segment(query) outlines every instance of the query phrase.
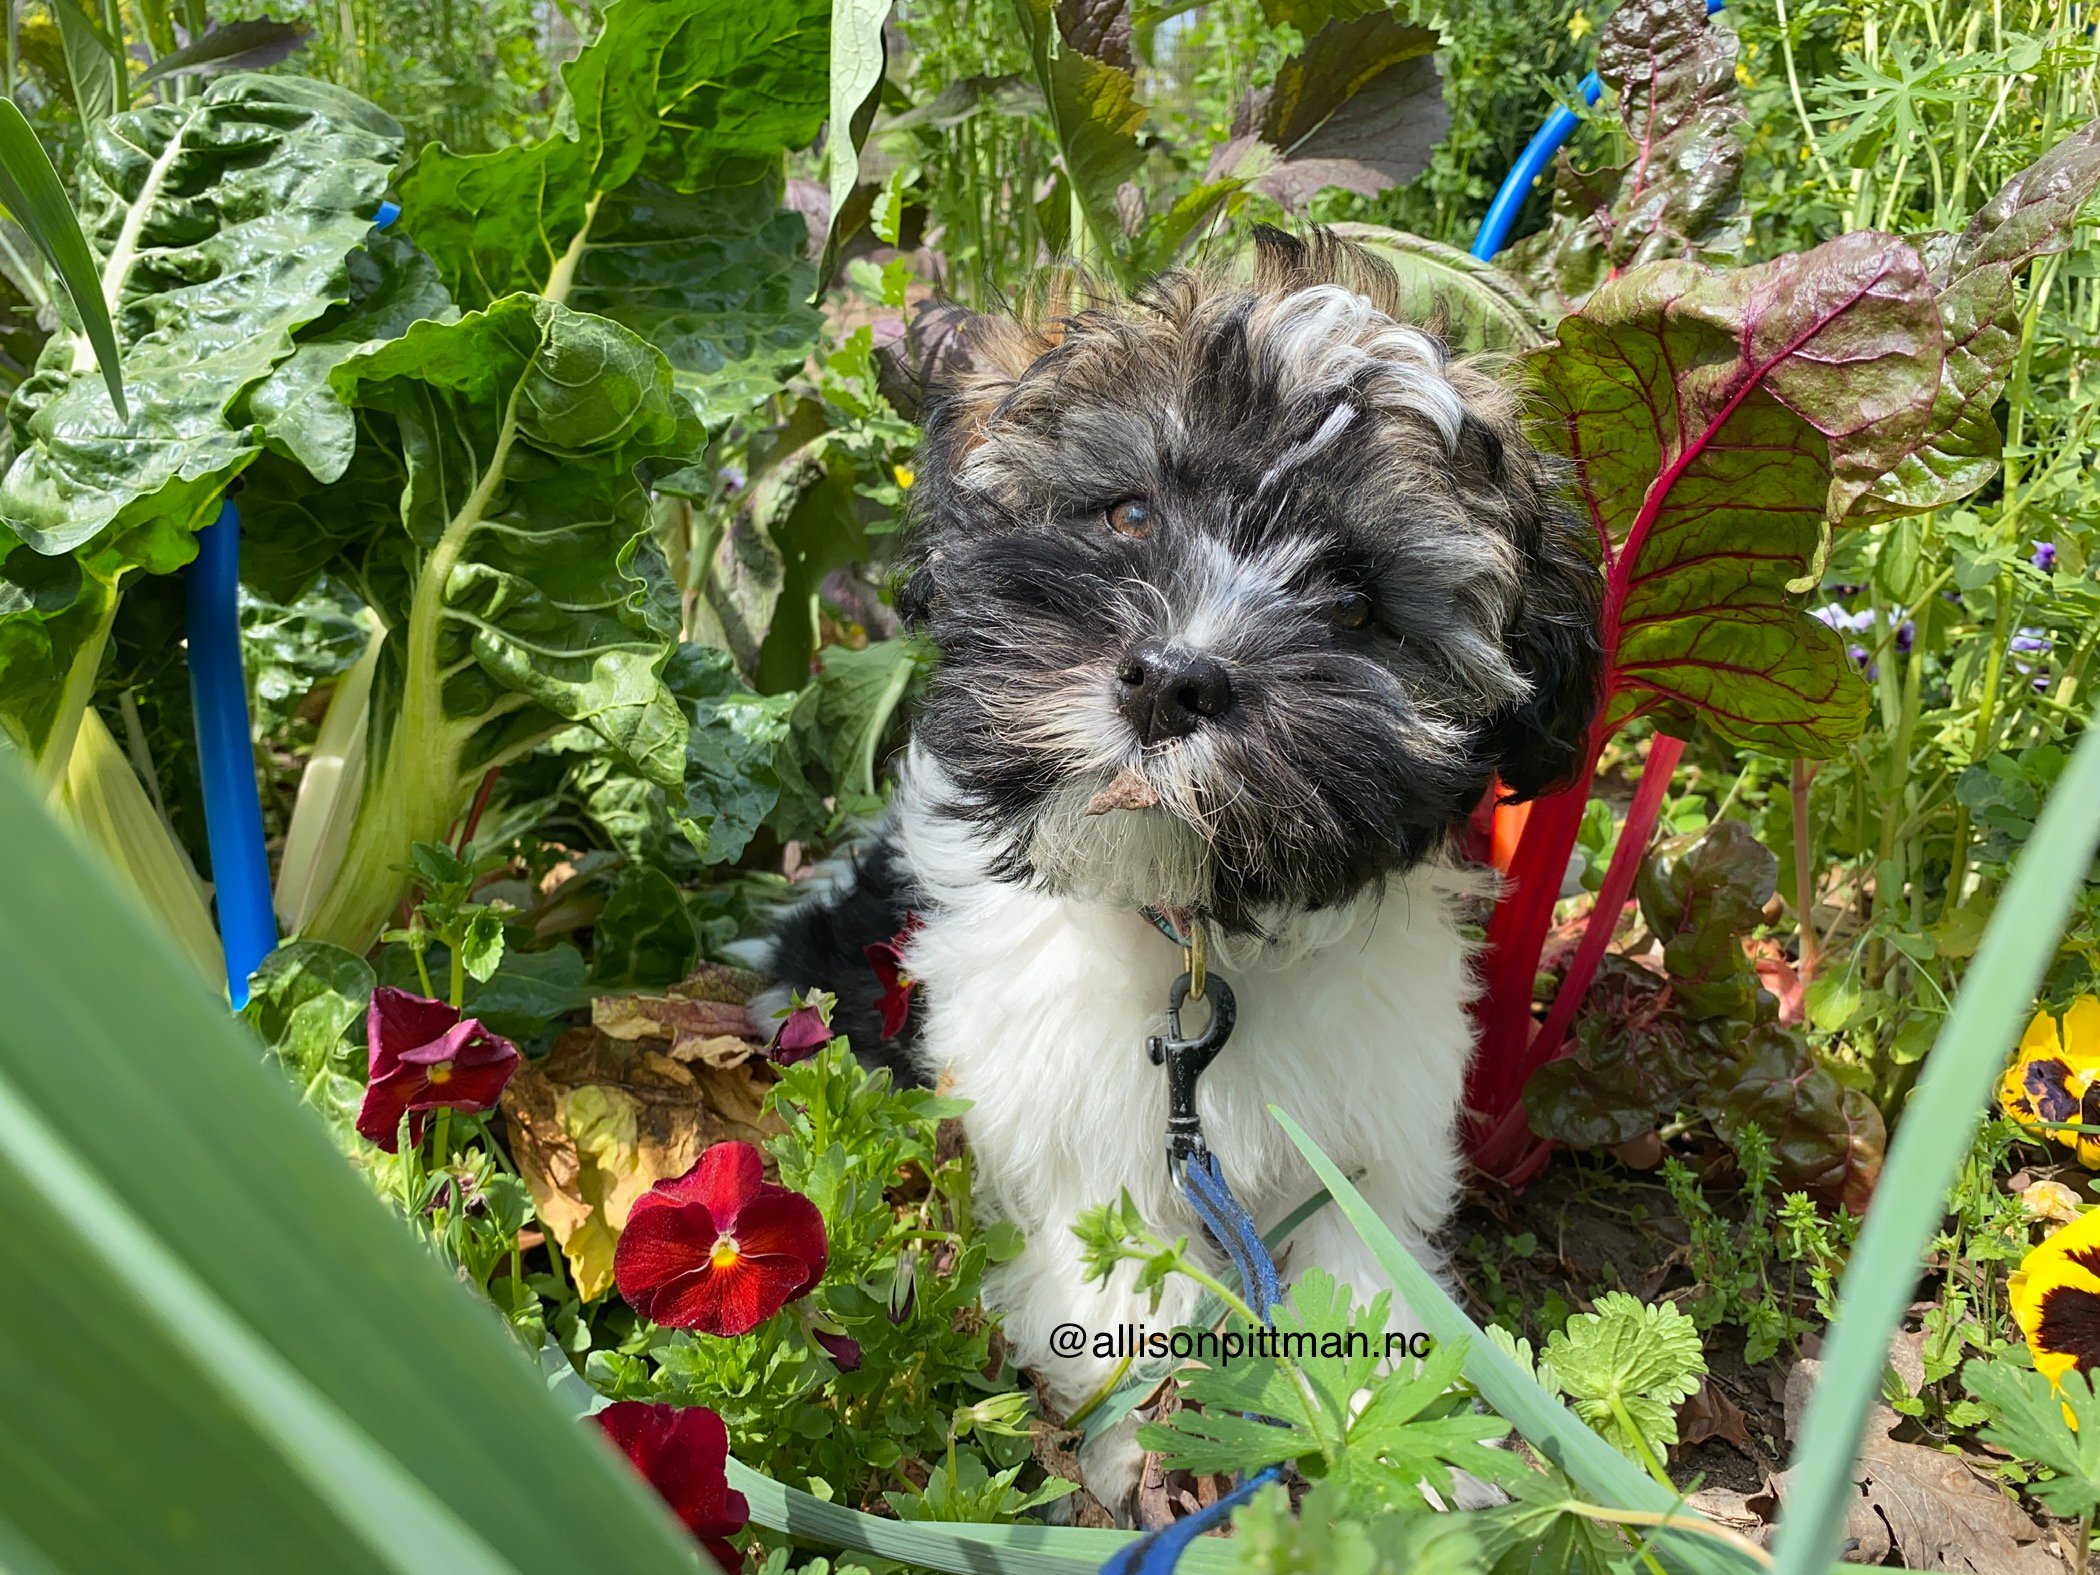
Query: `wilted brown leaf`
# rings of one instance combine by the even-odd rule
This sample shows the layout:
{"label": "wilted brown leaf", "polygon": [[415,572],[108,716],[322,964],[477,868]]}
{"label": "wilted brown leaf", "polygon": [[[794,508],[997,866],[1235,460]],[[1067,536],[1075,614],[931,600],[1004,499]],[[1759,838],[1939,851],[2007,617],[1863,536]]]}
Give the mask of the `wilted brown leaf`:
{"label": "wilted brown leaf", "polygon": [[1691,1446],[1719,1438],[1749,1455],[1751,1448],[1745,1413],[1714,1385],[1709,1377],[1693,1395],[1680,1404],[1677,1414],[1680,1446]]}
{"label": "wilted brown leaf", "polygon": [[722,1071],[740,1065],[761,1048],[768,1035],[753,1021],[747,1005],[765,983],[758,975],[726,965],[708,963],[660,995],[605,996],[592,1001],[593,1026],[611,1038],[630,1043],[646,1040],[667,1040],[669,1053],[677,1061],[697,1061]]}
{"label": "wilted brown leaf", "polygon": [[771,1079],[762,1062],[733,1067],[689,1066],[655,1048],[638,1051],[593,1028],[565,1033],[547,1060],[523,1067],[502,1095],[513,1155],[542,1219],[560,1245],[580,1293],[589,1300],[611,1288],[614,1245],[635,1201],[655,1182],[682,1175],[712,1143],[734,1140],[756,1143],[780,1128],[759,1113]]}
{"label": "wilted brown leaf", "polygon": [[[1886,1435],[1902,1420],[1889,1408],[1877,1404],[1869,1415],[1860,1457],[1851,1471],[1857,1492],[1846,1523],[1847,1562],[1880,1564],[1894,1552],[1905,1568],[1922,1571],[1963,1571],[1983,1575],[2061,1575],[2061,1566],[2037,1545],[2041,1530],[2008,1496],[1975,1476],[1965,1455],[1894,1440]],[[1787,1377],[1786,1409],[1789,1437],[1797,1431],[1822,1363],[1804,1360]],[[1774,1477],[1769,1492],[1782,1516],[1793,1472]]]}

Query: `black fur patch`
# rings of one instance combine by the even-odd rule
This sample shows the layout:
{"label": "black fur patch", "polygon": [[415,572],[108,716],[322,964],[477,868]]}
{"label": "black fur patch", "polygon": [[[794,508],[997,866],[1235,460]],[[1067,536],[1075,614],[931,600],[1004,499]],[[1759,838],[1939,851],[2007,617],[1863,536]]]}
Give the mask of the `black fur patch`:
{"label": "black fur patch", "polygon": [[916,896],[900,858],[889,842],[877,840],[859,849],[853,857],[853,879],[846,893],[796,904],[785,911],[774,937],[773,973],[776,981],[798,991],[827,990],[837,997],[832,1027],[846,1035],[863,1066],[889,1068],[898,1086],[922,1086],[930,1081],[914,1053],[921,1003],[914,999],[912,1014],[898,1038],[883,1042],[876,1002],[881,986],[864,950],[870,945],[893,939],[915,908]]}

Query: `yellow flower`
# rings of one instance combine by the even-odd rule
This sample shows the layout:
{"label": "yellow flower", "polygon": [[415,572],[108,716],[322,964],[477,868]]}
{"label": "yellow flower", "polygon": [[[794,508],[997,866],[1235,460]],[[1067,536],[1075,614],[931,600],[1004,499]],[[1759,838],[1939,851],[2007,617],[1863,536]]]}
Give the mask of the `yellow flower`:
{"label": "yellow flower", "polygon": [[2035,1014],[1999,1087],[1999,1105],[2008,1117],[2031,1132],[2073,1150],[2079,1162],[2090,1169],[2100,1169],[2100,1134],[2049,1130],[2049,1124],[2062,1123],[2100,1127],[2100,1031],[2100,997],[2083,996],[2074,1001],[2064,1015],[2060,1033],[2056,1020],[2046,1010]]}
{"label": "yellow flower", "polygon": [[1591,31],[1591,24],[1585,12],[1578,10],[1570,18],[1567,25],[1570,38],[1578,41]]}
{"label": "yellow flower", "polygon": [[908,489],[913,485],[915,478],[915,472],[911,467],[900,464],[893,466],[893,474],[897,485],[902,489]]}
{"label": "yellow flower", "polygon": [[[2056,1383],[2069,1371],[2100,1371],[2100,1210],[2093,1210],[2056,1232],[2025,1256],[2018,1271],[2009,1278],[2008,1286],[2013,1312],[2032,1352],[2035,1368]],[[2066,1405],[2066,1422],[2076,1428],[2076,1419]]]}

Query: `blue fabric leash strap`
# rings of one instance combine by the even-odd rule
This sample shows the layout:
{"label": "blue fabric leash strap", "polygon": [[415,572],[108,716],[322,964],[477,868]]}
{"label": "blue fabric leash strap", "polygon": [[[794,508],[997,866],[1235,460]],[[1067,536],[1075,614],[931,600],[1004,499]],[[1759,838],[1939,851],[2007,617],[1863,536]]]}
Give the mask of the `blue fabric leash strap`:
{"label": "blue fabric leash strap", "polygon": [[[1166,1034],[1147,1041],[1150,1059],[1166,1068],[1169,1090],[1169,1114],[1166,1140],[1168,1169],[1208,1233],[1229,1258],[1254,1312],[1268,1325],[1279,1293],[1279,1275],[1254,1220],[1229,1188],[1217,1158],[1206,1146],[1195,1104],[1196,1081],[1223,1048],[1236,1022],[1236,1001],[1228,984],[1211,974],[1204,993],[1211,1007],[1211,1019],[1201,1034],[1191,1037],[1183,1033],[1180,1014],[1192,991],[1192,976],[1184,971],[1170,988]],[[1101,1575],[1172,1575],[1184,1551],[1199,1537],[1221,1525],[1264,1486],[1281,1478],[1282,1466],[1272,1466],[1244,1479],[1218,1500],[1127,1545],[1101,1567]],[[1186,927],[1178,935],[1155,919],[1155,925],[1175,944],[1188,945]]]}

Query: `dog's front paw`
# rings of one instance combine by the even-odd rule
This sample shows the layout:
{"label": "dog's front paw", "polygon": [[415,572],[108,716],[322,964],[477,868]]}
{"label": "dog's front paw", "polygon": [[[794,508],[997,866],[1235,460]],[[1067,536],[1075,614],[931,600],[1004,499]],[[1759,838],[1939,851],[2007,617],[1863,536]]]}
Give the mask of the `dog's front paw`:
{"label": "dog's front paw", "polygon": [[1080,1448],[1077,1457],[1085,1488],[1115,1520],[1118,1526],[1128,1527],[1134,1524],[1136,1495],[1144,1468],[1145,1452],[1134,1437],[1141,1419],[1135,1414],[1128,1416]]}

